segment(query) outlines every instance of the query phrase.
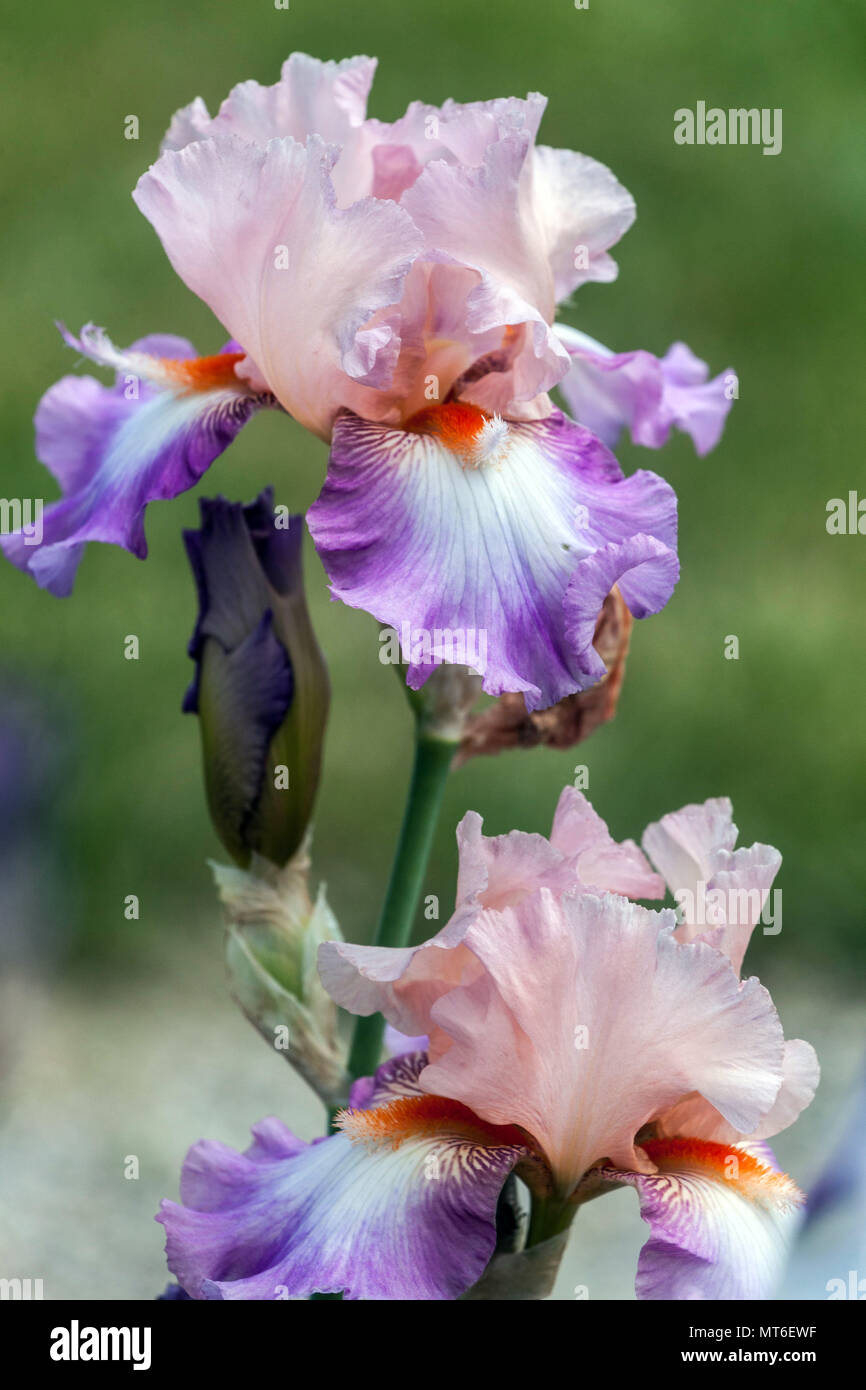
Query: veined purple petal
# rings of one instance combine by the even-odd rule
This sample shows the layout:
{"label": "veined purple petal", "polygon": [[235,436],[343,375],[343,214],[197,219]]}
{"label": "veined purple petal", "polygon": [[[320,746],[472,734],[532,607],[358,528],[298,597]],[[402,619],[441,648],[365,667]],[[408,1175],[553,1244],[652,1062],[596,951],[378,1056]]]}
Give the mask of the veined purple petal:
{"label": "veined purple petal", "polygon": [[[496,1142],[495,1131],[463,1121],[455,1108],[416,1093],[415,1076],[427,1059],[423,1055],[395,1058],[379,1070],[371,1108],[347,1114],[347,1130],[306,1146],[273,1118],[254,1128],[255,1144],[244,1154],[203,1140],[187,1156],[181,1182],[182,1205],[166,1201],[158,1218],[166,1228],[168,1266],[192,1298],[236,1300],[304,1299],[314,1292],[342,1292],[347,1299],[436,1300],[457,1298],[480,1277],[494,1250],[496,1201],[506,1176],[527,1150],[518,1142]],[[424,1107],[424,1120],[415,1131],[400,1106]],[[428,1111],[438,1106],[443,1114],[432,1124]]]}
{"label": "veined purple petal", "polygon": [[[558,411],[544,420],[515,424],[460,404],[432,409],[430,432],[403,431],[368,423],[346,412],[336,423],[327,480],[308,518],[334,596],[397,629],[409,667],[409,684],[416,690],[443,659],[480,669],[487,692],[523,691],[528,710],[543,708],[598,681],[600,663],[564,601],[588,558],[605,549],[605,563],[638,617],[663,607],[676,581],[676,495],[661,477],[643,471],[625,479],[615,458],[595,437]],[[646,555],[620,554],[621,546],[641,534],[658,542],[651,582],[646,582]],[[596,566],[589,589],[598,616],[603,600]]]}
{"label": "veined purple petal", "polygon": [[616,581],[636,617],[660,609],[676,584],[676,497],[669,485],[651,472],[624,477],[614,457],[591,433],[557,412],[540,421],[514,423],[461,404],[433,408],[415,431],[395,430],[345,413],[337,419],[326,485],[307,518],[335,596],[396,628],[409,664],[408,683],[418,689],[442,659],[480,669],[486,692],[523,691],[529,710],[545,707],[594,683],[605,669],[591,647],[594,620],[607,592]]}
{"label": "veined purple petal", "polygon": [[604,663],[591,644],[599,612],[606,596],[617,582],[633,616],[640,618],[659,611],[664,607],[678,580],[679,566],[676,552],[653,536],[639,534],[602,547],[579,562],[569,583],[564,601],[567,623],[566,634],[570,645],[580,656],[582,667],[588,677],[599,680],[606,672]]}
{"label": "veined purple petal", "polygon": [[652,1232],[639,1257],[636,1290],[639,1299],[694,1300],[761,1300],[773,1296],[797,1222],[796,1210],[804,1198],[793,1182],[780,1172],[767,1145],[749,1144],[730,1146],[683,1140],[647,1144],[646,1148],[659,1171],[651,1175],[605,1168],[590,1177],[635,1186],[639,1197],[642,1216]]}
{"label": "veined purple petal", "polygon": [[628,428],[634,443],[656,449],[667,443],[673,426],[689,435],[701,457],[718,444],[731,405],[736,378],[730,369],[709,380],[709,367],[683,343],[674,343],[662,359],[644,350],[616,354],[581,332],[564,325],[556,325],[557,334],[571,355],[571,368],[559,384],[566,402],[577,419],[613,448],[623,428]]}
{"label": "veined purple petal", "polygon": [[116,385],[107,388],[92,377],[65,376],[42,397],[35,419],[37,455],[60,481],[65,497],[45,508],[40,521],[41,537],[24,530],[0,538],[0,545],[9,560],[58,597],[70,594],[85,542],[93,540],[118,544],[143,559],[147,552],[143,520],[148,502],[171,498],[192,487],[257,409],[276,404],[270,396],[255,395],[234,375],[235,353],[200,360],[186,341],[162,336],[143,339],[124,352],[115,348],[100,330],[87,327],[79,340],[65,333],[68,342],[91,359],[117,370]]}

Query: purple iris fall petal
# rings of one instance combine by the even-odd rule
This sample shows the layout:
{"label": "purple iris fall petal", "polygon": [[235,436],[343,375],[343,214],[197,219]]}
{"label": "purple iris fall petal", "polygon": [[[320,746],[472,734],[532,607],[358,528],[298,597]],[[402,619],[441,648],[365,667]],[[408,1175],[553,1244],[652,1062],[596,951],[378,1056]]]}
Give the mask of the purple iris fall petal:
{"label": "purple iris fall petal", "polygon": [[9,560],[58,597],[68,596],[87,541],[113,542],[142,559],[148,554],[143,521],[148,502],[172,498],[194,486],[257,409],[275,404],[272,397],[254,393],[233,374],[238,352],[200,359],[186,340],[155,334],[120,352],[98,329],[87,327],[78,339],[62,330],[69,345],[98,363],[116,369],[116,383],[109,387],[88,376],[66,376],[47,391],[36,412],[36,453],[61,484],[64,496],[44,509],[39,539],[22,530],[0,538],[0,545]]}
{"label": "purple iris fall petal", "polygon": [[[307,519],[336,598],[367,610],[400,633],[410,686],[418,689],[441,659],[458,660],[481,671],[487,693],[522,690],[529,710],[547,706],[594,683],[604,671],[591,646],[594,621],[612,584],[620,579],[623,596],[637,617],[660,610],[676,583],[676,496],[666,481],[646,470],[624,477],[614,456],[594,435],[559,412],[533,422],[507,422],[472,408],[446,405],[433,409],[414,432],[373,424],[346,413],[336,423],[327,480]],[[639,537],[655,547],[654,562],[629,550]],[[577,622],[574,607],[595,608],[592,623]],[[580,579],[588,565],[593,570],[585,590]]]}
{"label": "purple iris fall petal", "polygon": [[587,335],[564,325],[557,325],[558,334],[571,355],[571,368],[558,385],[573,415],[613,448],[623,429],[628,429],[635,444],[656,449],[666,444],[674,427],[690,435],[700,457],[717,445],[735,394],[736,376],[729,370],[709,380],[709,368],[683,343],[674,343],[662,359],[644,350],[614,353]]}
{"label": "purple iris fall petal", "polygon": [[383,1121],[384,1142],[374,1142],[378,1107],[390,1114],[403,1095],[421,1106],[432,1099],[419,1097],[414,1081],[427,1058],[395,1058],[379,1069],[372,1108],[354,1112],[360,1134],[339,1133],[307,1146],[274,1118],[254,1127],[255,1143],[243,1154],[205,1140],[189,1151],[181,1177],[181,1205],[165,1201],[158,1219],[166,1227],[168,1266],[192,1298],[240,1300],[306,1299],[314,1292],[342,1292],[347,1299],[436,1300],[457,1298],[480,1277],[495,1248],[497,1200],[506,1177],[525,1152],[519,1143],[479,1143],[446,1111],[435,1128],[427,1121],[396,1136]]}
{"label": "purple iris fall petal", "polygon": [[394,1057],[419,1051],[427,1051],[429,1044],[429,1040],[426,1035],[407,1035],[401,1032],[388,1023],[386,1025],[384,1043],[389,1054]]}
{"label": "purple iris fall petal", "polygon": [[[666,442],[671,426],[675,427],[691,436],[699,457],[705,455],[718,443],[735,396],[737,381],[735,373],[730,368],[710,380],[708,366],[682,342],[672,344],[661,361],[663,380],[662,409],[659,425],[660,443]],[[647,440],[651,447],[656,447],[651,440]],[[646,442],[638,437],[637,443]]]}
{"label": "purple iris fall petal", "polygon": [[566,591],[564,605],[568,625],[566,631],[571,647],[579,653],[582,668],[588,677],[599,680],[605,673],[605,665],[592,643],[600,608],[614,584],[618,584],[625,600],[636,617],[643,617],[658,611],[664,606],[678,579],[679,567],[676,552],[653,536],[638,534],[620,542],[612,542],[580,561]]}
{"label": "purple iris fall petal", "polygon": [[642,1218],[650,1226],[650,1236],[640,1253],[635,1287],[638,1299],[697,1300],[760,1300],[772,1297],[784,1267],[788,1248],[797,1223],[802,1196],[788,1177],[781,1173],[769,1145],[747,1140],[736,1146],[683,1142],[680,1153],[665,1161],[650,1143],[647,1148],[660,1167],[654,1174],[601,1171],[607,1179],[631,1185],[637,1190]]}

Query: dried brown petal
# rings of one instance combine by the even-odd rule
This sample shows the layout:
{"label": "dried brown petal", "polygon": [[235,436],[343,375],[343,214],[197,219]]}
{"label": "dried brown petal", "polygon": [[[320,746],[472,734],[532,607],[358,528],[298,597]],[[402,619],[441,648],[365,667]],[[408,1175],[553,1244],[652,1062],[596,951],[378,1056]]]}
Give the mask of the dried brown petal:
{"label": "dried brown petal", "polygon": [[607,675],[590,689],[567,697],[550,708],[528,713],[522,693],[510,693],[499,697],[492,705],[469,718],[466,722],[455,764],[460,766],[474,756],[497,753],[509,748],[531,748],[541,744],[558,749],[567,749],[582,741],[615,714],[624,673],[632,621],[631,615],[618,590],[614,588],[604,601],[592,643],[607,667]]}

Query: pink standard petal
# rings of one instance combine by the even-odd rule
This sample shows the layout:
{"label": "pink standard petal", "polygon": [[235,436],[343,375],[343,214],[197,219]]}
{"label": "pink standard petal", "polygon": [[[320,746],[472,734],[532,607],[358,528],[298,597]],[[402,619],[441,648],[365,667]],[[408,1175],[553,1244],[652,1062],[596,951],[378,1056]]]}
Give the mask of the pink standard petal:
{"label": "pink standard petal", "polygon": [[617,276],[617,265],[607,253],[633,223],[636,215],[634,200],[606,166],[582,153],[539,145],[534,151],[531,170],[531,195],[527,212],[538,229],[553,275],[556,301],[562,301],[580,285],[590,281],[610,282]]}
{"label": "pink standard petal", "polygon": [[402,150],[407,163],[410,159],[419,172],[433,161],[472,168],[482,165],[489,147],[509,135],[523,135],[531,146],[534,141],[547,101],[540,93],[531,93],[525,98],[498,98],[486,101],[464,103],[448,100],[439,107],[416,101],[410,104],[403,116],[391,124],[370,120],[366,128],[374,141],[374,149]]}
{"label": "pink standard petal", "polygon": [[756,844],[730,852],[719,851],[718,866],[707,888],[707,893],[721,905],[719,909],[724,918],[724,929],[715,944],[729,956],[736,970],[740,971],[751,936],[761,919],[774,881],[782,862],[781,854],[770,845]]}
{"label": "pink standard petal", "polygon": [[460,945],[475,911],[470,908],[459,910],[440,932],[420,946],[400,949],[329,942],[319,946],[318,969],[323,985],[336,1002],[353,1014],[364,1016],[380,1011],[394,1028],[408,1036],[429,1035],[434,1026],[431,1017],[431,1006],[443,993],[481,972],[477,959]]}
{"label": "pink standard petal", "polygon": [[501,908],[525,896],[541,886],[567,891],[576,886],[577,879],[573,862],[542,835],[515,831],[491,838],[482,833],[483,820],[477,813],[469,811],[457,827],[459,863],[457,893],[458,908],[466,906]]}
{"label": "pink standard petal", "polygon": [[644,850],[662,874],[672,892],[686,888],[696,897],[698,882],[708,882],[715,870],[717,853],[721,850],[732,851],[737,841],[738,830],[732,819],[733,811],[729,798],[714,798],[700,804],[692,804],[665,816],[659,822],[648,825],[642,840]]}
{"label": "pink standard petal", "polygon": [[581,791],[572,786],[566,786],[559,797],[549,843],[571,860],[581,884],[599,891],[615,892],[631,898],[657,899],[665,896],[664,880],[655,873],[637,845],[631,839],[618,844],[611,836],[607,826]]}
{"label": "pink standard petal", "polygon": [[425,1090],[460,1100],[488,1120],[521,1124],[542,1146],[563,1193],[569,1192],[589,1166],[605,1157],[624,1169],[644,1168],[633,1141],[641,1126],[692,1089],[700,1092],[741,1132],[753,1130],[775,1102],[782,1080],[783,1038],[769,995],[754,979],[740,985],[726,958],[703,943],[682,944],[673,939],[674,914],[650,912],[619,897],[576,894],[557,900],[545,889],[509,909],[482,913],[465,934],[463,946],[477,956],[484,970],[475,981],[444,995],[432,1008],[433,1022],[451,1041],[441,1056],[431,1034],[431,1065],[420,1077]]}
{"label": "pink standard petal", "polygon": [[421,243],[408,215],[393,203],[368,198],[344,210],[337,207],[330,173],[339,151],[311,135],[305,147],[290,139],[274,139],[263,149],[231,136],[216,142],[207,140],[164,155],[139,182],[134,196],[140,209],[153,224],[177,273],[208,305],[250,355],[282,405],[307,428],[327,439],[335,412],[353,398],[352,386],[387,387],[399,357],[400,337],[394,321],[370,324],[377,312],[399,301],[404,281]]}
{"label": "pink standard petal", "polygon": [[161,150],[180,150],[196,140],[235,137],[264,148],[270,139],[290,137],[303,145],[311,134],[342,147],[334,172],[334,181],[339,203],[345,205],[372,192],[373,167],[364,126],[367,97],[375,74],[376,60],[362,56],[339,61],[321,61],[296,51],[283,64],[279,81],[268,87],[250,79],[235,86],[221,105],[217,116],[212,118],[200,97],[175,114]]}
{"label": "pink standard petal", "polygon": [[617,845],[599,816],[577,789],[567,787],[560,796],[550,842],[543,835],[514,831],[494,837],[484,836],[482,817],[470,810],[456,828],[459,863],[455,913],[438,933],[418,946],[400,949],[360,946],[349,943],[325,942],[319,949],[319,972],[325,987],[338,1003],[352,1013],[366,1015],[379,1010],[400,1032],[427,1035],[435,1031],[438,1047],[447,1045],[430,1017],[434,1002],[457,984],[469,982],[481,972],[476,957],[462,946],[467,932],[480,910],[512,906],[544,886],[558,894],[586,889],[609,889],[641,898],[663,894],[663,885],[632,841]]}
{"label": "pink standard petal", "polygon": [[683,921],[678,933],[684,941],[705,937],[728,956],[739,973],[751,935],[760,920],[773,883],[781,864],[781,854],[771,846],[760,844],[734,849],[738,832],[732,820],[732,806],[724,797],[673,812],[647,827],[643,840],[644,848],[662,872],[681,909]]}
{"label": "pink standard petal", "polygon": [[[569,357],[550,326],[555,308],[554,275],[532,219],[522,216],[522,175],[532,145],[529,135],[516,132],[489,145],[481,167],[453,165],[440,161],[429,164],[401,201],[425,237],[428,246],[479,272],[481,279],[468,301],[468,327],[477,334],[498,327],[526,325],[525,346],[511,369],[510,394],[514,400],[529,400],[553,386],[568,368]],[[475,391],[469,398],[489,407],[491,402]]]}
{"label": "pink standard petal", "polygon": [[657,1118],[656,1130],[663,1137],[688,1136],[720,1143],[752,1142],[769,1138],[789,1127],[812,1101],[820,1078],[820,1069],[814,1049],[808,1042],[797,1039],[785,1042],[782,1065],[782,1083],[773,1105],[750,1134],[739,1132],[704,1098],[694,1094],[684,1098]]}

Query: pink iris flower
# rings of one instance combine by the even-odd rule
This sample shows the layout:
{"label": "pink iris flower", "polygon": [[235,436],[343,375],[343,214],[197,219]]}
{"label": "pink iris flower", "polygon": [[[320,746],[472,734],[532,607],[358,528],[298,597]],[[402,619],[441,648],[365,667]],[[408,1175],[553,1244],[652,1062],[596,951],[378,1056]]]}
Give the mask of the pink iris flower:
{"label": "pink iris flower", "polygon": [[[740,979],[740,963],[781,861],[768,845],[737,849],[730,804],[722,799],[684,808],[648,828],[643,843],[659,874],[634,842],[616,843],[581,793],[568,787],[560,798],[550,838],[520,833],[487,839],[474,812],[459,827],[460,870],[455,913],[433,939],[404,951],[329,942],[320,948],[320,977],[338,1002],[359,1015],[379,1009],[399,1033],[429,1039],[427,1050],[398,1054],[356,1087],[337,1134],[306,1146],[274,1119],[255,1128],[256,1142],[245,1155],[205,1142],[190,1150],[181,1183],[182,1204],[163,1204],[169,1266],[192,1298],[308,1297],[316,1289],[357,1298],[456,1298],[479,1279],[494,1250],[496,1202],[507,1175],[516,1169],[561,1229],[581,1202],[621,1185],[635,1187],[650,1235],[639,1259],[636,1288],[641,1298],[770,1298],[782,1266],[800,1193],[764,1142],[791,1123],[811,1099],[819,1074],[814,1051],[805,1041],[786,1041],[770,996],[755,978]],[[661,899],[668,887],[686,903],[699,884],[715,893],[713,926],[640,906],[633,898]]]}
{"label": "pink iris flower", "polygon": [[[681,344],[660,361],[648,353],[614,354],[556,324],[556,307],[587,281],[611,281],[618,271],[609,251],[635,218],[632,198],[606,167],[584,155],[537,144],[542,96],[430,107],[417,101],[393,124],[366,118],[366,100],[376,64],[365,57],[334,63],[293,54],[273,87],[241,82],[212,118],[200,98],[174,116],[158,159],[133,194],[182,280],[211,308],[231,338],[221,353],[202,359],[185,339],[150,336],[121,351],[93,325],[66,339],[81,355],[117,373],[113,388],[87,376],[66,376],[46,393],[36,414],[37,452],[62,485],[64,497],[45,511],[42,541],[18,532],[1,541],[8,558],[56,595],[68,595],[87,541],[112,541],[143,557],[145,505],[191,488],[257,409],[278,407],[331,445],[329,472],[307,520],[335,597],[408,634],[409,685],[421,685],[443,655],[436,634],[483,634],[487,692],[522,691],[531,710],[593,684],[605,671],[591,641],[603,599],[616,583],[636,617],[656,613],[668,600],[677,578],[675,494],[666,482],[648,470],[625,476],[607,446],[626,425],[639,443],[658,448],[674,426],[689,432],[701,453],[717,440],[731,400]],[[553,406],[548,392],[560,384],[574,420]],[[434,635],[414,648],[411,633]]]}

